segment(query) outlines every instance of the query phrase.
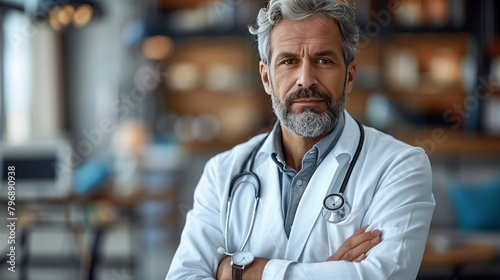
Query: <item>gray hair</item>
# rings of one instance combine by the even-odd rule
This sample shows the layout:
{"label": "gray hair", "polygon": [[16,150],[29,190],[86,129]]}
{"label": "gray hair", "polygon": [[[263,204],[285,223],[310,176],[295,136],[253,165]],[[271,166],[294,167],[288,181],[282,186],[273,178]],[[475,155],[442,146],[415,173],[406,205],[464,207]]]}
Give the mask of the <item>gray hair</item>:
{"label": "gray hair", "polygon": [[250,33],[257,36],[259,54],[262,61],[267,65],[271,57],[270,43],[271,31],[278,22],[283,19],[294,21],[299,21],[315,15],[323,14],[328,16],[338,23],[341,34],[342,50],[346,66],[350,64],[354,59],[359,38],[359,32],[353,7],[345,0],[271,0],[266,8],[261,8],[254,23],[249,25],[249,29]]}

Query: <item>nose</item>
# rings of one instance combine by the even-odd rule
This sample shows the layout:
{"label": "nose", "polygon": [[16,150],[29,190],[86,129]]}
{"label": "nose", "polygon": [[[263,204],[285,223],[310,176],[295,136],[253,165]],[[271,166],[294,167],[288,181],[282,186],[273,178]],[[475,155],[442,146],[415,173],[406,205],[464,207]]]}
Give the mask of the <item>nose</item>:
{"label": "nose", "polygon": [[315,75],[314,67],[312,66],[310,62],[303,62],[301,66],[299,67],[298,72],[299,70],[297,81],[296,83],[298,87],[303,87],[308,88],[312,86],[317,85],[317,81]]}

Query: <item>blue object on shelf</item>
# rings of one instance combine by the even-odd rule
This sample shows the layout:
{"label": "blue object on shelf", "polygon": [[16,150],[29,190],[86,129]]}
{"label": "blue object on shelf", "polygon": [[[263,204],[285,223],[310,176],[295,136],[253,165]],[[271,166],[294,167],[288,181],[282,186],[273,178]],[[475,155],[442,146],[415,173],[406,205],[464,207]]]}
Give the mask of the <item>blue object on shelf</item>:
{"label": "blue object on shelf", "polygon": [[88,160],[75,170],[73,179],[74,191],[76,195],[80,195],[87,194],[94,192],[102,188],[104,184],[109,177],[111,172],[111,167],[109,161],[101,158],[94,158]]}
{"label": "blue object on shelf", "polygon": [[451,184],[449,194],[456,214],[456,218],[460,229],[467,230],[500,230],[500,220],[498,216],[500,213],[500,177],[498,179],[486,182],[471,184],[463,184],[455,182]]}

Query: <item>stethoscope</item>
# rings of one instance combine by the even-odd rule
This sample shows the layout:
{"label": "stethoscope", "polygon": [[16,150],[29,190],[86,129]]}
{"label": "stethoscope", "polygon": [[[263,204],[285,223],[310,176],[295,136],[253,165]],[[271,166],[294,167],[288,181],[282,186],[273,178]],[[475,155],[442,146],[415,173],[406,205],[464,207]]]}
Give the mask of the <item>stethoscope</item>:
{"label": "stethoscope", "polygon": [[344,198],[343,194],[350,178],[353,168],[357,161],[363,145],[364,141],[364,130],[361,123],[355,119],[354,119],[358,125],[360,132],[360,137],[359,142],[352,160],[349,166],[341,186],[338,193],[333,193],[326,196],[323,202],[322,216],[327,222],[332,223],[338,223],[345,220],[348,215],[350,214],[351,208],[348,202]]}
{"label": "stethoscope", "polygon": [[[239,174],[235,175],[230,183],[227,205],[224,237],[225,241],[225,249],[220,247],[216,250],[220,254],[233,255],[234,253],[228,252],[228,232],[232,201],[234,194],[234,190],[236,186],[240,183],[249,181],[254,187],[254,190],[255,200],[254,200],[252,217],[248,231],[243,243],[239,250],[235,252],[243,250],[247,243],[251,233],[254,225],[257,207],[259,200],[260,196],[260,192],[261,186],[259,177],[253,172],[253,167],[255,160],[256,155],[258,151],[262,146],[270,134],[270,131],[257,146],[253,149],[251,154],[247,158],[244,162],[247,162],[247,164],[243,166]],[[236,181],[244,179],[244,177],[247,177],[247,180],[239,182]]]}
{"label": "stethoscope", "polygon": [[[228,233],[230,216],[235,187],[242,182],[250,182],[254,187],[254,193],[255,197],[250,225],[243,243],[238,251],[242,251],[248,242],[251,233],[254,225],[257,207],[260,197],[260,193],[261,185],[260,180],[253,170],[256,154],[270,134],[269,132],[252,151],[245,161],[247,164],[243,166],[239,174],[235,175],[230,183],[227,204],[225,227],[224,237],[225,241],[225,249],[220,247],[216,250],[220,254],[233,255],[234,253],[228,252]],[[353,169],[357,161],[364,142],[364,130],[361,123],[355,119],[360,131],[360,138],[355,153],[347,171],[338,193],[333,193],[326,196],[323,202],[322,216],[327,222],[335,224],[345,220],[348,215],[350,214],[351,208],[345,199],[343,194],[347,185]],[[241,180],[246,177],[248,178],[244,181]]]}

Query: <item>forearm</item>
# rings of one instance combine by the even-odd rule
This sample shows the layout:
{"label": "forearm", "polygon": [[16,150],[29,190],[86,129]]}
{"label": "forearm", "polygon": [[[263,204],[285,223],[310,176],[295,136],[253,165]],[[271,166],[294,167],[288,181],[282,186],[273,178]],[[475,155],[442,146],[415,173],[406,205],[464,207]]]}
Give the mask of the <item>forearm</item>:
{"label": "forearm", "polygon": [[[368,225],[367,225],[357,230],[353,235],[352,235],[344,241],[344,242],[335,253],[325,260],[330,262],[342,260],[352,262],[360,262],[366,259],[367,252],[381,242],[381,230],[367,231]],[[253,264],[245,268],[244,272],[245,279],[262,279],[265,267],[269,260],[262,258],[256,258]],[[217,274],[217,279],[231,279],[232,274],[231,259],[229,256],[221,260],[218,267]],[[279,279],[284,277],[276,275],[273,275],[272,279]],[[285,265],[283,268],[283,262],[281,268],[287,269]],[[281,275],[285,271],[282,269]]]}
{"label": "forearm", "polygon": [[[361,263],[357,262],[341,261],[327,261],[315,263],[300,263],[291,261],[274,259],[273,260],[261,259],[257,259],[256,262],[244,270],[243,279],[247,280],[268,280],[285,279],[289,280],[300,279],[373,279],[374,275],[378,279],[384,279],[382,275],[388,275],[379,269],[377,262],[372,262],[365,260]],[[227,270],[216,278],[219,280],[231,279],[231,271],[230,262],[228,259],[227,263],[228,267]],[[394,267],[393,263],[387,263],[382,266]]]}
{"label": "forearm", "polygon": [[[315,263],[301,263],[277,259],[269,260],[258,257],[253,264],[245,269],[243,275],[243,279],[248,280],[268,280],[285,279],[289,280],[300,279],[327,279],[331,278],[340,279],[373,279],[374,276],[381,277],[386,274],[376,265],[377,261],[374,262],[365,260],[361,263],[357,262],[341,261],[327,261]],[[232,280],[230,260],[229,257],[222,260],[217,275],[217,280]],[[394,263],[386,263],[383,267],[394,267]]]}

